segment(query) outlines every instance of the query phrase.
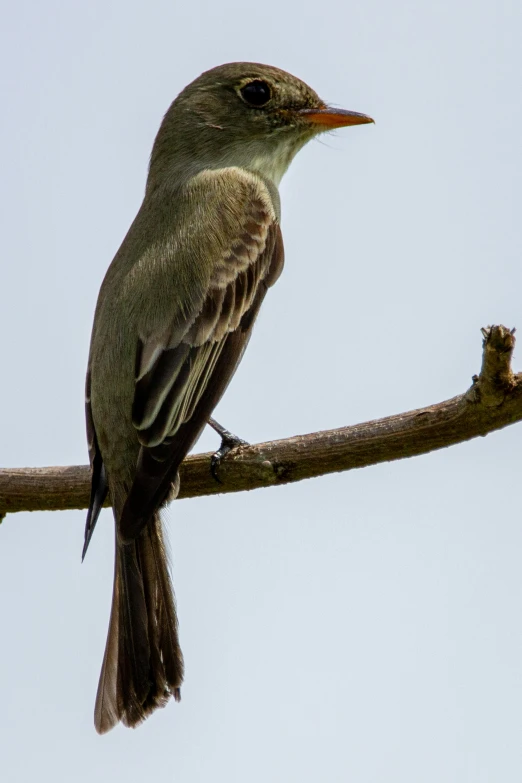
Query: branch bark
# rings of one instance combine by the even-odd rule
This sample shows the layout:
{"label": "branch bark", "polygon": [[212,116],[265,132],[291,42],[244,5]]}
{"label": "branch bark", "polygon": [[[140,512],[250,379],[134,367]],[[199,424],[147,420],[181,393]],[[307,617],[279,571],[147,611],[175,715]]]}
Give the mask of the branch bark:
{"label": "branch bark", "polygon": [[[465,393],[444,402],[405,413],[352,426],[237,448],[221,463],[219,473],[221,484],[217,483],[210,473],[210,453],[187,457],[181,468],[181,498],[241,491],[284,484],[331,473],[419,455],[482,436],[522,420],[522,373],[514,375],[511,368],[511,359],[515,342],[514,331],[501,326],[483,328],[483,360],[480,375],[474,376],[472,386]],[[88,505],[90,486],[90,469],[86,466],[0,469],[0,515],[20,511],[83,509]]]}

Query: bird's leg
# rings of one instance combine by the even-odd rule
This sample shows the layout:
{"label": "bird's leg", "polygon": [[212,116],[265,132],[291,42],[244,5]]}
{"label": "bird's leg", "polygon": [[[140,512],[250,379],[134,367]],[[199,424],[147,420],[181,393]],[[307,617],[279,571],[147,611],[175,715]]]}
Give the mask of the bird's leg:
{"label": "bird's leg", "polygon": [[221,437],[221,444],[219,449],[212,455],[210,468],[214,478],[218,483],[222,483],[217,474],[217,471],[222,460],[230,451],[239,446],[244,445],[249,445],[246,441],[233,434],[221,425],[213,418],[209,418],[208,423]]}

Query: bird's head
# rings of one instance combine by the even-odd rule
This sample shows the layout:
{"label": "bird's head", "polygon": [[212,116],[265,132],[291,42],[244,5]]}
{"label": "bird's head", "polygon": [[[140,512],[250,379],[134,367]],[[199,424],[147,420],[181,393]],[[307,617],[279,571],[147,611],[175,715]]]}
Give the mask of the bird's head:
{"label": "bird's head", "polygon": [[158,133],[152,153],[149,180],[157,181],[162,179],[162,172],[168,176],[180,176],[171,169],[181,167],[188,176],[202,169],[238,166],[254,171],[277,185],[297,151],[316,134],[336,128],[373,122],[371,118],[363,114],[328,107],[310,87],[289,73],[270,66],[252,63],[230,63],[205,72],[182,91],[169,108]]}

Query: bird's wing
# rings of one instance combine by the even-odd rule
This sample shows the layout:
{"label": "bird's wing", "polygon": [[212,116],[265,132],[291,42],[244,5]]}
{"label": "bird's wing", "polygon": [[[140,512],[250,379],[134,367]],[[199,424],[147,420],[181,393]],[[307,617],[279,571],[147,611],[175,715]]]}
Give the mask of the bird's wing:
{"label": "bird's wing", "polygon": [[[138,340],[136,353],[135,384],[132,418],[141,447],[136,473],[119,522],[119,534],[124,541],[134,538],[169,495],[180,464],[201,432],[236,369],[249,338],[254,320],[267,290],[276,280],[282,270],[284,255],[281,231],[270,201],[259,197],[258,185],[248,200],[242,199],[242,208],[221,252],[212,262],[211,272],[204,296],[196,312],[189,314],[182,327],[179,320]],[[208,230],[219,216],[209,216]]]}

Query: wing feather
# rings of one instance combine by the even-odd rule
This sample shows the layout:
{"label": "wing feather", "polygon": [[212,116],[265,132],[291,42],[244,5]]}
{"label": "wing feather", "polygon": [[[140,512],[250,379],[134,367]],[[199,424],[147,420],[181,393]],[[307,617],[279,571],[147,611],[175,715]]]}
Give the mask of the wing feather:
{"label": "wing feather", "polygon": [[91,480],[91,490],[90,499],[84,534],[84,544],[82,552],[82,562],[83,562],[100,513],[108,493],[108,485],[106,473],[97,440],[91,405],[91,372],[89,367],[87,373],[85,406],[87,438],[92,475]]}
{"label": "wing feather", "polygon": [[182,343],[174,348],[165,349],[157,353],[157,358],[146,373],[136,378],[135,390],[132,413],[133,424],[139,431],[150,429],[160,414],[167,398],[173,388],[182,388],[186,382],[187,361],[191,346]]}

